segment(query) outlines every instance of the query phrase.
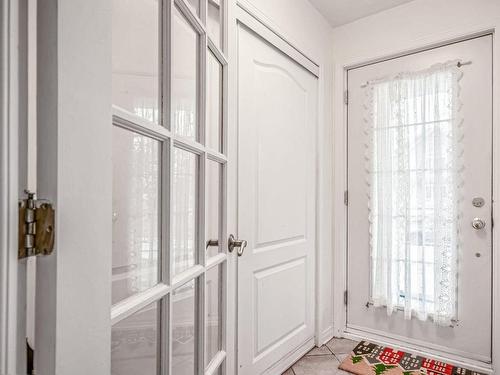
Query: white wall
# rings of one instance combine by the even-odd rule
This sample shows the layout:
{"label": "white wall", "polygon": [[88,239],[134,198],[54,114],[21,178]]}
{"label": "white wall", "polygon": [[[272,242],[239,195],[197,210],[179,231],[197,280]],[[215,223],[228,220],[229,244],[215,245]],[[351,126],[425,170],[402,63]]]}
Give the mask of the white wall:
{"label": "white wall", "polygon": [[[356,21],[333,30],[334,75],[334,185],[335,227],[334,240],[335,244],[334,261],[335,268],[334,289],[334,307],[335,335],[341,335],[345,322],[345,308],[342,301],[342,295],[345,285],[344,261],[345,257],[345,209],[343,203],[343,193],[345,186],[345,107],[343,103],[343,93],[345,86],[345,74],[344,67],[384,57],[444,43],[459,38],[500,27],[500,0],[416,0],[406,4]],[[499,71],[500,43],[498,37],[495,37],[494,48],[494,88],[494,97],[498,99],[500,91]],[[497,103],[494,116],[494,123],[499,124],[499,112]],[[496,304],[500,303],[499,292],[495,290]],[[499,352],[499,343],[498,341],[494,351]],[[497,270],[500,265],[497,260]],[[498,134],[495,139],[499,139]]]}
{"label": "white wall", "polygon": [[241,3],[252,8],[252,12],[257,13],[262,18],[277,32],[296,48],[320,66],[319,89],[319,122],[317,147],[318,157],[318,163],[317,168],[319,177],[317,195],[317,241],[318,255],[316,261],[318,267],[316,277],[316,299],[319,307],[316,312],[317,327],[316,327],[317,343],[323,343],[333,335],[332,264],[332,146],[332,112],[331,108],[332,96],[332,56],[331,52],[332,34],[332,29],[324,17],[306,0],[246,0]]}

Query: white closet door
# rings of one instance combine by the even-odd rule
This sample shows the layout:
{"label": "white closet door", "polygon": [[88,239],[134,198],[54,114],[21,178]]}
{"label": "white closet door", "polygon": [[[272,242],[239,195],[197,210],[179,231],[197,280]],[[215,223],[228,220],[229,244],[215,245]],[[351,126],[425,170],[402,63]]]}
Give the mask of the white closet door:
{"label": "white closet door", "polygon": [[240,24],[238,30],[239,66],[238,119],[239,134],[238,171],[238,235],[248,241],[248,247],[238,261],[238,357],[240,374],[276,373],[275,365],[301,346],[310,342],[314,335],[315,184],[315,139],[317,119],[317,78],[303,67],[246,26]]}

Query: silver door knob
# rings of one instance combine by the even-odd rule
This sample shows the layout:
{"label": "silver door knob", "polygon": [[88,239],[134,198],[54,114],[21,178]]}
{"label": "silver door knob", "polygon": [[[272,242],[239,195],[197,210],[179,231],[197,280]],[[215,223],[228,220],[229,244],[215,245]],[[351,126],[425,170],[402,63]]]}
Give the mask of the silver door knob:
{"label": "silver door knob", "polygon": [[474,218],[472,221],[472,227],[477,230],[479,230],[483,229],[486,225],[485,221],[480,218]]}
{"label": "silver door knob", "polygon": [[238,256],[242,256],[245,249],[247,245],[247,241],[245,240],[241,240],[235,239],[235,238],[232,234],[229,236],[228,243],[228,248],[229,252],[231,252],[236,248],[238,248],[237,252]]}

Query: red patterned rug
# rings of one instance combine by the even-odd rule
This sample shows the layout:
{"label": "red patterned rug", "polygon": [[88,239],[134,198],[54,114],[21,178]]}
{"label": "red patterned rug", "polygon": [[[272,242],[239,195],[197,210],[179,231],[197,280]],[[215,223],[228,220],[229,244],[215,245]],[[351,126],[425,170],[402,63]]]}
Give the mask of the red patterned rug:
{"label": "red patterned rug", "polygon": [[360,341],[349,355],[344,359],[338,368],[359,375],[377,375],[381,374],[388,375],[419,375],[423,374],[432,375],[486,375],[481,373],[458,367],[452,365],[405,352],[388,347],[381,346],[365,341]]}

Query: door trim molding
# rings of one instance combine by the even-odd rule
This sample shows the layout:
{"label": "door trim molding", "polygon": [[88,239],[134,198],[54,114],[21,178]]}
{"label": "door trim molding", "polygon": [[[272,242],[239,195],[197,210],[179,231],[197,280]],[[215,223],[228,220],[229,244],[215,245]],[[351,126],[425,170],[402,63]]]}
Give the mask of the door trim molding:
{"label": "door trim molding", "polygon": [[264,18],[247,0],[237,0],[237,13],[236,18],[237,22],[243,24],[262,38],[303,67],[319,79],[320,66],[292,43],[272,26],[269,21]]}
{"label": "door trim molding", "polygon": [[26,261],[18,261],[18,195],[21,176],[20,169],[21,156],[20,151],[26,152],[24,141],[20,143],[21,127],[25,125],[20,116],[25,107],[24,93],[21,80],[24,76],[25,61],[21,61],[26,49],[21,28],[26,16],[23,2],[7,0],[0,4],[0,27],[2,31],[0,41],[0,188],[0,341],[0,373],[4,374],[26,373],[25,314],[25,279]]}
{"label": "door trim molding", "polygon": [[[347,188],[347,106],[344,102],[344,93],[347,88],[347,74],[348,70],[432,49],[451,44],[487,35],[492,35],[493,41],[493,104],[500,98],[500,66],[494,62],[500,60],[500,38],[496,35],[500,25],[485,24],[466,29],[458,28],[442,33],[431,33],[428,37],[407,43],[404,49],[384,51],[380,54],[362,58],[344,59],[335,63],[334,72],[334,156],[334,189],[333,196],[335,209],[334,214],[334,286],[334,336],[346,337],[350,335],[347,325],[347,308],[344,302],[344,292],[347,286],[347,208],[344,204],[344,192]],[[483,364],[482,372],[487,370],[495,372],[500,369],[500,256],[494,256],[500,253],[500,226],[496,225],[492,230],[492,364]],[[500,144],[500,107],[493,105],[493,183],[492,194],[493,202],[500,202],[500,172],[495,172],[495,166],[500,166],[500,152],[497,148]],[[492,215],[495,222],[500,220],[497,216],[500,212],[493,203],[492,208]],[[469,367],[475,367],[473,360],[467,360],[463,363]],[[406,347],[403,342],[395,342],[399,347]],[[454,361],[445,355],[444,359]]]}

